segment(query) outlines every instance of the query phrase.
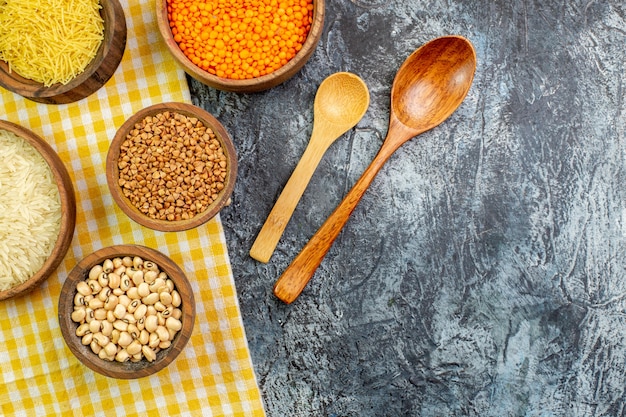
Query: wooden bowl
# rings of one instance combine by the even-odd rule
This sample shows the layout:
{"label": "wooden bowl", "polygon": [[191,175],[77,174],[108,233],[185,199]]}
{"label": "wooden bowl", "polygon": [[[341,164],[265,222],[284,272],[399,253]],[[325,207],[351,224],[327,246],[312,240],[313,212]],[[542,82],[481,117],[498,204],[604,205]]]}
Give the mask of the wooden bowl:
{"label": "wooden bowl", "polygon": [[181,50],[175,40],[170,28],[167,9],[167,0],[156,0],[157,21],[159,29],[168,49],[174,58],[187,74],[204,84],[220,90],[241,93],[249,93],[263,91],[278,85],[293,77],[306,63],[314,51],[321,37],[323,30],[325,11],[325,0],[314,0],[313,21],[307,38],[300,51],[289,61],[283,66],[272,73],[251,79],[241,80],[236,80],[219,77],[208,72],[193,64]]}
{"label": "wooden bowl", "polygon": [[[123,379],[133,379],[145,377],[161,370],[168,365],[178,356],[189,340],[193,330],[196,311],[194,297],[191,286],[185,275],[178,265],[162,253],[147,247],[136,245],[117,245],[101,249],[87,256],[76,265],[69,274],[62,288],[58,305],[58,317],[62,334],[67,345],[73,354],[85,365],[92,370],[108,377]],[[174,337],[171,346],[158,352],[154,361],[149,362],[145,358],[137,362],[128,361],[124,362],[110,361],[102,359],[92,351],[89,345],[82,345],[81,338],[76,335],[77,324],[71,319],[78,282],[86,279],[92,267],[103,263],[105,259],[111,259],[126,256],[138,256],[145,260],[149,260],[153,262],[172,279],[183,303],[179,307],[182,311],[182,327]]]}
{"label": "wooden bowl", "polygon": [[66,84],[58,83],[48,87],[41,83],[18,75],[15,71],[9,72],[9,65],[4,61],[0,60],[0,86],[5,88],[30,100],[47,104],[61,104],[75,102],[90,95],[99,89],[109,80],[116,70],[121,60],[126,46],[127,30],[124,12],[118,0],[101,0],[102,8],[100,12],[104,22],[104,39],[95,57],[82,73]]}
{"label": "wooden bowl", "polygon": [[40,270],[28,280],[4,291],[0,291],[0,300],[2,300],[27,294],[49,277],[54,272],[65,256],[70,246],[74,232],[76,220],[76,203],[74,191],[71,179],[63,163],[51,146],[40,137],[26,128],[10,122],[0,120],[0,130],[4,130],[21,137],[35,148],[43,157],[48,164],[58,187],[60,198],[62,214],[59,234],[50,256],[44,263]]}
{"label": "wooden bowl", "polygon": [[[143,109],[132,116],[119,128],[111,143],[106,162],[106,171],[108,186],[116,203],[130,218],[143,226],[156,230],[168,232],[187,230],[202,225],[218,214],[221,209],[230,203],[230,198],[234,188],[237,174],[237,155],[231,138],[221,123],[209,113],[199,107],[185,103],[161,103]],[[223,188],[216,199],[202,212],[187,220],[163,220],[151,218],[135,207],[123,193],[118,183],[120,176],[120,170],[117,163],[121,152],[120,148],[135,125],[149,116],[153,116],[167,111],[172,112],[196,118],[213,131],[220,143],[227,159],[226,176]]]}

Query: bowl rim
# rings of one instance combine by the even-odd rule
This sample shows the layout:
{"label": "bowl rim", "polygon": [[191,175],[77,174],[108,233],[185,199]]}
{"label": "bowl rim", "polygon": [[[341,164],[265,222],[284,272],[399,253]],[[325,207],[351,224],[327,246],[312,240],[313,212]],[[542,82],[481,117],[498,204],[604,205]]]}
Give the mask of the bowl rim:
{"label": "bowl rim", "polygon": [[31,277],[22,283],[0,292],[0,301],[10,298],[27,294],[44,281],[55,271],[64,258],[72,242],[76,221],[76,200],[73,185],[67,169],[56,151],[41,137],[25,127],[9,121],[0,120],[0,129],[10,132],[22,138],[37,150],[47,163],[52,173],[58,189],[62,212],[59,233],[51,253],[40,269]]}
{"label": "bowl rim", "polygon": [[[127,27],[123,8],[118,0],[100,0],[101,7],[100,13],[104,20],[104,37],[95,55],[82,72],[66,84],[57,83],[47,87],[42,83],[22,76],[14,71],[9,72],[9,66],[6,61],[0,60],[0,86],[33,101],[49,104],[62,104],[74,102],[86,97],[93,93],[103,86],[113,75],[120,63],[125,49],[127,37]],[[109,65],[103,65],[107,59],[111,60]]]}
{"label": "bowl rim", "polygon": [[[175,232],[187,230],[197,227],[207,222],[216,216],[224,206],[228,205],[235,186],[238,171],[237,154],[231,138],[223,125],[211,114],[205,110],[192,104],[179,102],[167,102],[156,104],[143,108],[128,118],[117,131],[110,145],[106,160],[106,174],[108,187],[115,202],[127,216],[140,225],[156,230],[166,232]],[[118,184],[119,170],[117,163],[120,152],[120,146],[126,138],[127,132],[138,122],[142,121],[145,117],[155,115],[165,111],[174,112],[199,119],[204,125],[212,130],[221,144],[227,159],[227,174],[224,188],[220,192],[217,199],[202,212],[187,220],[172,221],[153,219],[143,213],[133,205],[129,201],[123,194]]]}
{"label": "bowl rim", "polygon": [[301,50],[297,52],[295,56],[284,65],[271,73],[256,78],[241,80],[236,80],[220,77],[203,70],[192,62],[181,50],[175,40],[170,28],[167,13],[167,0],[156,0],[157,25],[168,49],[185,71],[197,80],[212,87],[227,91],[238,92],[256,92],[265,90],[280,84],[293,76],[309,59],[316,47],[323,31],[325,12],[325,0],[313,0],[313,17],[310,30],[305,41],[302,46]]}
{"label": "bowl rim", "polygon": [[[191,338],[195,322],[196,310],[195,299],[190,282],[183,270],[167,255],[155,249],[146,246],[135,244],[121,244],[101,248],[88,255],[78,262],[68,275],[63,285],[58,302],[58,319],[62,335],[66,345],[79,361],[92,370],[105,376],[120,379],[134,379],[146,377],[160,371],[176,359]],[[183,314],[181,320],[183,327],[175,336],[171,346],[158,352],[155,361],[125,362],[108,361],[101,359],[91,351],[90,347],[82,345],[81,340],[74,332],[79,325],[71,320],[77,283],[86,278],[91,267],[105,259],[125,256],[138,256],[156,263],[162,271],[166,272],[173,281],[183,300],[181,307]]]}

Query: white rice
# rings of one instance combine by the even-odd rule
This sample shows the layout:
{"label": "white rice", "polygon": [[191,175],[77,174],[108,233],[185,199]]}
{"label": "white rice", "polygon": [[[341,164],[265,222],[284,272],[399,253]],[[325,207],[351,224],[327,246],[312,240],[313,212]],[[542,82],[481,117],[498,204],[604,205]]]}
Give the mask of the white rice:
{"label": "white rice", "polygon": [[61,216],[61,207],[59,191],[49,166],[39,152],[26,141],[10,132],[0,129],[0,291],[4,291],[29,279],[41,268],[52,251],[60,230]]}

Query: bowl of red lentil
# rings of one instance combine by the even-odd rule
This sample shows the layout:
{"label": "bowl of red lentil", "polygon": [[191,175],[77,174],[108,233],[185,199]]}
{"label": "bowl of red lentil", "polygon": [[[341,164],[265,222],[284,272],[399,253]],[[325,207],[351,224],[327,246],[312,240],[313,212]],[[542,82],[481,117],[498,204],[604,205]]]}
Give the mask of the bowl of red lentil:
{"label": "bowl of red lentil", "polygon": [[237,175],[237,155],[230,136],[222,124],[212,115],[203,109],[188,103],[160,103],[143,109],[131,116],[118,130],[110,145],[106,161],[107,183],[114,200],[124,213],[141,225],[152,229],[166,232],[187,230],[202,225],[217,215],[230,201]]}
{"label": "bowl of red lentil", "polygon": [[159,30],[170,52],[183,69],[193,78],[211,87],[225,91],[244,93],[263,91],[278,85],[293,77],[305,64],[314,52],[323,31],[325,8],[324,0],[225,0],[221,1],[171,0],[157,0],[157,19]]}
{"label": "bowl of red lentil", "polygon": [[180,267],[170,258],[161,252],[145,246],[124,244],[102,248],[88,255],[76,264],[65,280],[58,300],[58,320],[65,343],[78,360],[92,370],[108,377],[120,379],[135,379],[145,377],[160,371],[175,360],[189,341],[193,330],[196,311],[193,292],[189,281]]}
{"label": "bowl of red lentil", "polygon": [[118,0],[79,0],[71,2],[61,2],[49,0],[35,1],[9,1],[0,12],[0,86],[33,101],[49,104],[62,104],[78,101],[97,91],[110,79],[118,67],[126,47],[127,29],[123,7]]}

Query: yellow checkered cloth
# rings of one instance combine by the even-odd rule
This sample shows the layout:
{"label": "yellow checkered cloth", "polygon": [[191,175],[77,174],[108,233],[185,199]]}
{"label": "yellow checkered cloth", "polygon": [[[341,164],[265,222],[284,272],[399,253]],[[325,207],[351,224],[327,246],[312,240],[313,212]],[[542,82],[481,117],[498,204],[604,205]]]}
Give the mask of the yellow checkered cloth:
{"label": "yellow checkered cloth", "polygon": [[[52,145],[66,165],[74,184],[77,201],[77,222],[71,248],[55,273],[44,283],[27,296],[0,302],[0,414],[7,416],[79,415],[244,416],[265,416],[264,409],[250,357],[222,227],[219,217],[198,228],[178,233],[154,232],[131,221],[113,202],[106,183],[105,162],[108,146],[116,131],[130,115],[147,106],[161,102],[175,101],[190,102],[190,95],[184,74],[169,55],[158,33],[154,0],[122,0],[128,28],[127,48],[120,66],[104,87],[88,98],[66,105],[38,104],[0,88],[0,118],[19,124],[34,131]],[[110,245],[127,243],[141,244],[157,249],[168,255],[187,273],[195,293],[197,314],[194,330],[190,341],[173,363],[155,375],[135,380],[117,380],[95,373],[78,361],[64,343],[57,319],[58,296],[66,276],[79,260],[96,250]]]}

